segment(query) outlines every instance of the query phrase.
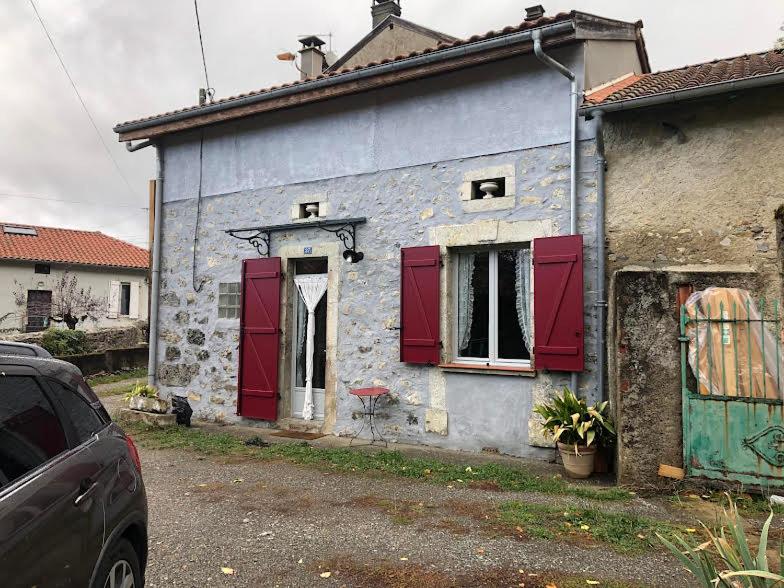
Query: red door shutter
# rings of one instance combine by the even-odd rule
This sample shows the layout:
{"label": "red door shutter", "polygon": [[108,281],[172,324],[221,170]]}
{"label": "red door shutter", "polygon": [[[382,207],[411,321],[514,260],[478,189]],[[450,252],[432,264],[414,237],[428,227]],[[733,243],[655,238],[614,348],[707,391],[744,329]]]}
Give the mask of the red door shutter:
{"label": "red door shutter", "polygon": [[582,371],[584,367],[584,343],[583,339],[584,319],[583,292],[583,240],[581,235],[573,235],[535,239],[533,243],[534,283],[534,316],[535,328],[534,359],[536,368],[560,371]]}
{"label": "red door shutter", "polygon": [[438,364],[440,357],[440,248],[436,246],[401,248],[401,324],[400,357],[402,362],[418,364]]}
{"label": "red door shutter", "polygon": [[280,331],[279,326],[280,308],[281,258],[243,260],[242,279],[240,333],[240,353],[238,383],[238,414],[250,418],[273,421],[277,419],[278,367]]}

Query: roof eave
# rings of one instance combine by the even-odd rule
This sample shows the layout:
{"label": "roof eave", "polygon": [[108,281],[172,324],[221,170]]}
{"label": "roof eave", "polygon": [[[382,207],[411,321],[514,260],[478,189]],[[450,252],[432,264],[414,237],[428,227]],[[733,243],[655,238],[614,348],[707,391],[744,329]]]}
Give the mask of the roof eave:
{"label": "roof eave", "polygon": [[580,107],[579,114],[590,119],[594,113],[598,111],[605,113],[615,112],[675,103],[738,91],[784,84],[784,71],[767,74],[736,80],[723,81],[699,87],[673,91],[647,96],[603,103]]}
{"label": "roof eave", "polygon": [[[177,112],[146,120],[116,125],[113,130],[120,135],[119,140],[124,141],[157,137],[174,132],[207,125],[254,114],[253,106],[279,99],[286,99],[286,104],[273,109],[290,107],[306,102],[313,102],[340,95],[352,94],[372,88],[351,88],[352,83],[379,78],[387,74],[405,72],[471,56],[529,42],[533,31],[538,30],[546,33],[545,44],[574,41],[574,19],[569,19],[510,34],[425,53],[401,60],[365,67],[359,70],[308,81],[285,87],[181,112]],[[295,95],[320,91],[342,85],[349,86],[348,90],[303,101],[292,99]],[[161,128],[190,119],[204,119],[201,123],[185,125],[181,128],[165,130]],[[432,68],[419,76],[411,75],[401,81],[439,74],[438,68]],[[564,39],[552,40],[555,35],[567,35]],[[229,111],[235,111],[233,117]],[[533,49],[527,48],[526,53]],[[266,110],[258,109],[260,113]]]}

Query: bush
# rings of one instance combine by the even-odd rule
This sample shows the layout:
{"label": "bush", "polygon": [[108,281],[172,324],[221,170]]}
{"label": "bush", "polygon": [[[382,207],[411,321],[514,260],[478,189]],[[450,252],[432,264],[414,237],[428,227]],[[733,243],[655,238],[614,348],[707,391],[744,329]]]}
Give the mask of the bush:
{"label": "bush", "polygon": [[41,346],[55,356],[81,355],[89,351],[85,332],[81,331],[66,329],[48,329],[43,335]]}

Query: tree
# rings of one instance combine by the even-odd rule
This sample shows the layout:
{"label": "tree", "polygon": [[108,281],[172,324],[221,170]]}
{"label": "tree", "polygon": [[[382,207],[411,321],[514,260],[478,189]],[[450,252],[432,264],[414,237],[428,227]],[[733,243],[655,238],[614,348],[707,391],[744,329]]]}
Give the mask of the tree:
{"label": "tree", "polygon": [[60,323],[64,322],[71,330],[75,329],[78,323],[89,318],[95,320],[106,311],[106,304],[103,299],[93,296],[91,287],[80,289],[77,276],[65,271],[55,283],[52,290],[52,306],[50,320]]}
{"label": "tree", "polygon": [[[777,40],[774,46],[775,50],[776,49],[784,50],[784,36],[780,36]],[[784,32],[784,24],[778,29],[782,32]]]}

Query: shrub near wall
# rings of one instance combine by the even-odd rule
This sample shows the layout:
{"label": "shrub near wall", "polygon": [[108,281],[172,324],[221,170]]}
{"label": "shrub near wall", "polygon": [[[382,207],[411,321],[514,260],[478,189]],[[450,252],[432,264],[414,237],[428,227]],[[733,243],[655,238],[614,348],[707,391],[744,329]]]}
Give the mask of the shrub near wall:
{"label": "shrub near wall", "polygon": [[89,347],[85,333],[81,331],[66,329],[49,329],[43,333],[41,341],[41,346],[55,356],[67,356],[80,355],[89,351]]}

